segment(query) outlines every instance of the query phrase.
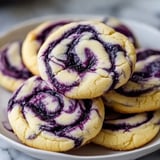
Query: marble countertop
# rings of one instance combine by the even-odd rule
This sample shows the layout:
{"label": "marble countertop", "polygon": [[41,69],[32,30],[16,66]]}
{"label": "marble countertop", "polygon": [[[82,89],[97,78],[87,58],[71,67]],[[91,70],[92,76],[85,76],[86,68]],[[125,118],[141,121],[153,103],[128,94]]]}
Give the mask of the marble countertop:
{"label": "marble countertop", "polygon": [[[1,0],[0,1],[0,33],[2,33],[10,28],[16,24],[24,21],[29,19],[43,16],[59,14],[83,14],[98,15],[96,14],[114,16],[118,18],[127,18],[147,23],[156,27],[160,29],[160,0],[154,0],[150,1],[142,0],[141,1],[137,0],[132,1],[130,0],[91,0],[83,0],[79,1],[71,0],[33,0],[23,1],[10,0],[10,3],[6,4],[6,0],[2,5]],[[26,155],[12,148],[4,141],[0,139],[0,158],[3,160],[36,160],[36,159]],[[159,160],[160,150],[139,159],[140,160],[148,160],[152,159]]]}

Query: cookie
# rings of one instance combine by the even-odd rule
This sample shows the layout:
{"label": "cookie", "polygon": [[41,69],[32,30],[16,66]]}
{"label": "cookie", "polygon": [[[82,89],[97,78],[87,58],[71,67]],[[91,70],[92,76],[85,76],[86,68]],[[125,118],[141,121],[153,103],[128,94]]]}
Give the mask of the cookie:
{"label": "cookie", "polygon": [[58,28],[70,22],[71,21],[62,21],[54,22],[48,21],[50,22],[45,22],[34,29],[28,33],[24,41],[22,49],[22,57],[25,64],[30,71],[35,75],[39,75],[39,72],[37,64],[37,55],[40,48],[43,43],[49,34],[54,31]]}
{"label": "cookie", "polygon": [[32,76],[32,75],[25,66],[22,60],[22,53],[21,51],[22,43],[18,41],[14,41],[16,42],[9,43],[4,46],[0,49],[0,85],[6,89],[10,91],[14,91],[27,79]]}
{"label": "cookie", "polygon": [[137,51],[137,60],[135,68],[135,71],[130,79],[126,84],[119,88],[115,90],[111,91],[107,93],[103,96],[105,104],[110,107],[119,112],[126,113],[136,113],[148,111],[152,111],[160,108],[160,98],[159,100],[160,94],[160,52],[159,50],[147,49],[142,49]]}
{"label": "cookie", "polygon": [[95,143],[113,150],[124,150],[122,151],[138,148],[150,142],[158,133],[160,129],[160,124],[159,126],[160,118],[160,111],[154,111],[156,112],[151,112],[135,114],[131,114],[107,113],[106,111],[106,116],[103,124],[103,128],[99,134],[92,140]]}
{"label": "cookie", "polygon": [[99,133],[102,127],[103,122],[104,118],[104,106],[101,98],[92,99],[76,100],[67,98],[61,94],[49,88],[47,83],[39,77],[35,76],[24,82],[24,83],[13,95],[8,104],[8,115],[9,121],[15,133],[20,140],[25,144],[32,147],[52,151],[58,151],[56,152],[71,150],[69,149],[77,148],[83,145],[89,141]]}
{"label": "cookie", "polygon": [[97,97],[101,95],[105,92],[119,87],[127,82],[133,72],[136,59],[135,51],[134,47],[127,37],[115,31],[111,28],[102,23],[95,21],[87,21],[83,22],[76,22],[68,24],[60,28],[50,35],[44,43],[40,49],[38,55],[38,64],[41,77],[53,88],[62,94],[68,97],[73,98],[79,99],[92,98]]}
{"label": "cookie", "polygon": [[134,34],[133,35],[133,31],[131,31],[131,29],[120,21],[118,19],[110,17],[108,17],[103,20],[102,21],[102,22],[116,30],[116,31],[121,33],[128,37],[131,42],[132,42],[135,47],[136,48],[140,47],[139,46],[136,38]]}

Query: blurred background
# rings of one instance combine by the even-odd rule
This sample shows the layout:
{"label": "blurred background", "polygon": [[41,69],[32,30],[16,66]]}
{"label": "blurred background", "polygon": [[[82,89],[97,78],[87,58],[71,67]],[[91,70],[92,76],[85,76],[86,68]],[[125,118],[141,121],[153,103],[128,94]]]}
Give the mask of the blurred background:
{"label": "blurred background", "polygon": [[160,0],[153,0],[149,1],[143,0],[140,1],[138,0],[86,0],[0,0],[0,32],[2,32],[17,23],[33,18],[50,15],[61,14],[85,14],[96,15],[94,14],[103,15],[109,15],[122,18],[127,18],[136,20],[151,24],[159,28],[160,28]]}

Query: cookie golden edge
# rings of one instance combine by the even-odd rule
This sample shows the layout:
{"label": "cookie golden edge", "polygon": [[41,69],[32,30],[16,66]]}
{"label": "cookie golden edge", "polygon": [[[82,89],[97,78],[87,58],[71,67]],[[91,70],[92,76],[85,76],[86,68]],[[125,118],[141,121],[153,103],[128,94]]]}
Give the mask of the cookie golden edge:
{"label": "cookie golden edge", "polygon": [[160,102],[159,98],[160,96],[160,92],[158,91],[149,93],[136,97],[127,97],[117,93],[113,90],[103,95],[103,100],[107,107],[111,108],[116,111],[122,113],[140,113],[150,111],[154,111],[158,109],[160,109]]}
{"label": "cookie golden edge", "polygon": [[25,65],[32,73],[34,75],[39,75],[39,72],[37,60],[37,56],[40,45],[36,40],[36,36],[45,28],[49,25],[50,25],[54,22],[49,21],[45,21],[47,22],[44,22],[39,25],[35,28],[30,31],[26,36],[22,46],[22,58]]}
{"label": "cookie golden edge", "polygon": [[[74,149],[74,141],[65,137],[56,137],[56,135],[50,134],[48,132],[44,131],[45,132],[40,132],[36,138],[30,139],[27,137],[32,133],[32,129],[34,134],[35,131],[33,127],[31,128],[26,120],[22,112],[22,108],[23,107],[18,104],[15,105],[13,109],[9,110],[8,111],[8,118],[11,126],[14,132],[20,141],[24,144],[31,147],[44,150],[51,151],[60,152],[64,152],[69,150]],[[90,118],[84,126],[84,130],[83,131],[79,128],[80,131],[75,134],[78,134],[77,137],[81,137],[81,135],[84,139],[82,143],[82,146],[90,142],[92,138],[94,138],[100,131],[101,130],[104,118],[104,105],[102,100],[100,97],[98,98],[93,99],[93,108],[95,109],[92,113],[92,118]],[[28,93],[31,88],[32,88],[34,84],[30,82],[34,79],[36,79],[36,76],[35,76],[24,82],[21,86],[22,88],[27,82],[27,88],[23,90],[24,97],[26,91]],[[36,120],[36,115],[34,116],[33,114],[32,118]],[[19,96],[21,95],[18,95],[19,99],[20,98]]]}
{"label": "cookie golden edge", "polygon": [[[93,138],[92,142],[101,146],[117,151],[127,151],[136,149],[142,147],[147,144],[151,142],[158,134],[160,130],[159,120],[158,123],[153,120],[154,121],[149,122],[146,124],[134,129],[132,129],[128,132],[120,131],[115,131],[102,129],[100,133],[94,138]],[[155,116],[159,119],[160,115],[160,110],[158,110],[155,112]]]}

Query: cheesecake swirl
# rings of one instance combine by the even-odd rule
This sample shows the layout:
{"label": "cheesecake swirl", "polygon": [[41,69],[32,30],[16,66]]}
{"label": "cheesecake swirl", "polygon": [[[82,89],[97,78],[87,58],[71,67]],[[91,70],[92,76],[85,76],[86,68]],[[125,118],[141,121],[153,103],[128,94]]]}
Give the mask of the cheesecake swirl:
{"label": "cheesecake swirl", "polygon": [[[71,23],[59,29],[48,37],[47,41],[43,44],[39,52],[38,56],[39,68],[41,77],[49,83],[51,87],[56,89],[59,92],[67,96],[74,98],[89,98],[99,96],[106,91],[116,88],[120,86],[125,83],[132,73],[133,71],[135,60],[134,48],[127,38],[120,34],[114,31],[114,30],[99,22],[78,22],[76,23]],[[86,95],[82,95],[81,90],[85,85],[87,88]],[[90,87],[91,84],[94,84],[94,86]],[[97,90],[96,93],[93,91]],[[87,84],[90,82],[90,85]]]}
{"label": "cheesecake swirl", "polygon": [[159,50],[149,49],[139,49],[141,50],[137,50],[137,61],[135,66],[135,70],[133,74],[127,83],[119,88],[111,91],[103,95],[103,98],[106,105],[110,107],[119,112],[126,113],[137,113],[156,110],[160,108],[160,102],[159,98],[160,90],[160,52]]}
{"label": "cheesecake swirl", "polygon": [[29,71],[25,66],[22,60],[22,54],[21,50],[22,46],[22,42],[17,41],[6,45],[0,50],[0,70],[4,75],[15,78],[16,79],[22,79],[24,80],[32,76],[32,75]]}
{"label": "cheesecake swirl", "polygon": [[[128,132],[132,129],[134,129],[140,127],[145,124],[150,122],[151,120],[152,122],[155,117],[154,116],[154,112],[145,112],[147,113],[135,114],[125,114],[113,113],[110,115],[105,118],[103,125],[103,129],[105,129],[115,131],[121,131]],[[160,119],[156,119],[158,120],[154,123],[157,124],[158,124],[158,123]],[[114,118],[110,118],[111,115],[113,116],[112,114],[115,114],[114,115]]]}
{"label": "cheesecake swirl", "polygon": [[[15,92],[13,96],[10,100],[8,104],[8,113],[10,122],[13,127],[13,129],[17,134],[20,139],[25,139],[25,141],[36,141],[40,136],[43,141],[43,143],[47,144],[47,141],[51,141],[51,143],[60,143],[62,144],[67,142],[69,144],[65,150],[79,147],[84,144],[92,137],[102,128],[96,125],[102,126],[104,114],[103,111],[103,104],[100,98],[92,100],[88,99],[84,100],[76,100],[67,98],[62,95],[54,90],[50,89],[46,83],[39,77],[33,77],[24,83],[20,89]],[[21,120],[26,128],[25,129],[25,134],[23,138],[20,135],[24,133],[17,133],[15,127],[14,129],[14,124],[18,125],[18,119],[14,123],[12,118],[17,119],[15,118],[21,117]],[[96,130],[91,128],[96,128],[97,130],[94,134],[90,131]],[[56,146],[53,150],[57,151]],[[46,136],[43,140],[43,134]],[[14,113],[18,110],[17,114]]]}
{"label": "cheesecake swirl", "polygon": [[116,90],[117,93],[130,97],[135,97],[140,96],[144,94],[150,93],[159,90],[160,84],[160,51],[158,50],[148,49],[144,49],[142,50],[138,50],[137,53],[137,60],[135,70],[132,76],[128,82],[128,83]]}

